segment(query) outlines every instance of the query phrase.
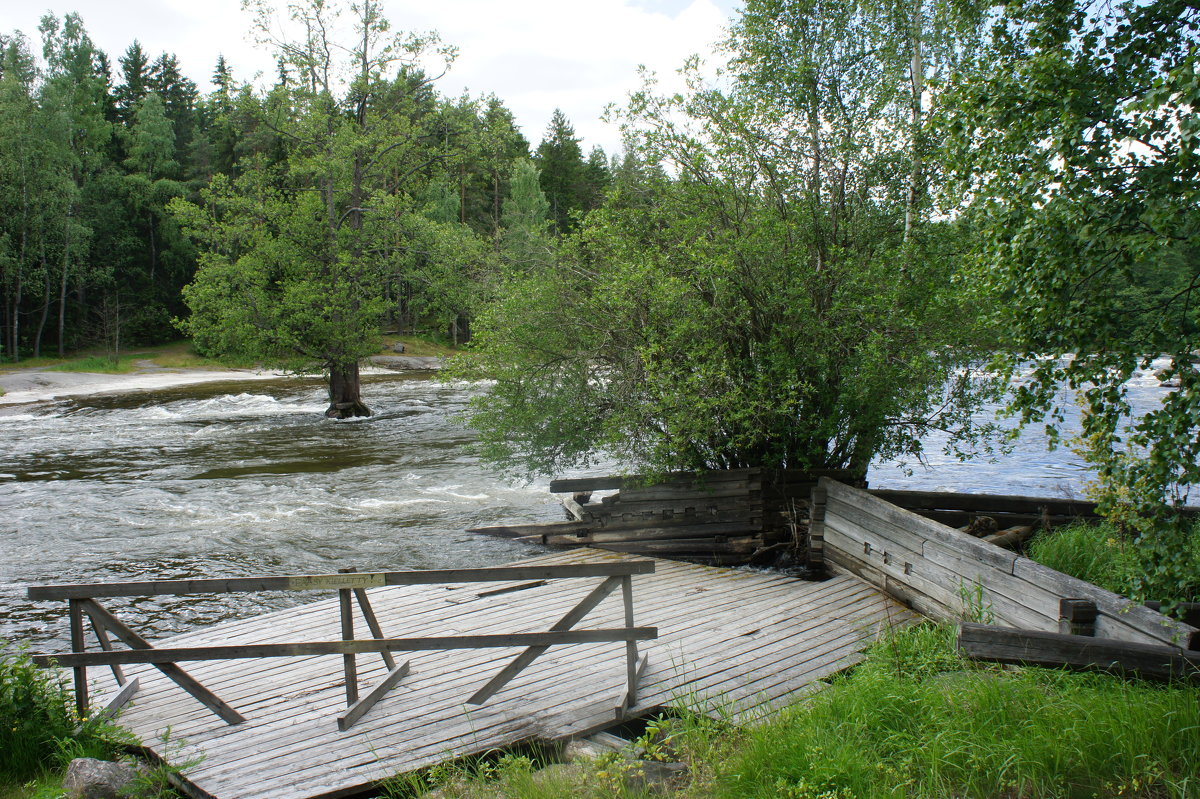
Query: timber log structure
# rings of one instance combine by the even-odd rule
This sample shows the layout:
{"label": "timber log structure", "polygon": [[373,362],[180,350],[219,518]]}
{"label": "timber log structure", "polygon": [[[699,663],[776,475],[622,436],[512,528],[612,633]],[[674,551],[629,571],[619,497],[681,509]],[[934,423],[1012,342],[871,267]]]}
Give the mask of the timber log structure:
{"label": "timber log structure", "polygon": [[[475,528],[471,532],[507,537],[557,548],[589,546],[625,553],[674,558],[710,565],[766,564],[775,562],[781,554],[798,551],[806,539],[810,496],[822,477],[851,483],[852,475],[844,470],[769,470],[756,468],[696,473],[674,473],[651,480],[642,476],[614,476],[552,480],[549,490],[560,497],[569,518],[560,522]],[[598,492],[616,492],[596,499]]]}

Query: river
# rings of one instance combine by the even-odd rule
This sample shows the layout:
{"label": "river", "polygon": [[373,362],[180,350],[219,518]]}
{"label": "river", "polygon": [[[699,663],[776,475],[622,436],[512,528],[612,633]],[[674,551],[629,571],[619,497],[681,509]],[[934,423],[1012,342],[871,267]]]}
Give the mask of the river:
{"label": "river", "polygon": [[[27,642],[35,648],[66,646],[65,603],[37,603],[24,598],[29,584],[325,572],[352,565],[361,571],[494,565],[539,553],[539,547],[464,532],[465,528],[505,522],[553,520],[563,513],[543,482],[521,483],[483,467],[470,452],[470,435],[456,421],[473,389],[414,375],[367,377],[363,394],[377,414],[368,419],[333,422],[321,416],[328,402],[320,381],[279,380],[213,383],[0,408],[0,638]],[[959,463],[938,453],[938,442],[931,439],[928,467],[917,466],[911,476],[894,464],[874,464],[870,477],[872,486],[1081,497],[1086,474],[1070,451],[1047,452],[1040,434],[1028,432],[1011,455],[995,462]],[[213,597],[148,597],[110,603],[124,619],[152,637],[290,605],[314,596],[260,594]]]}

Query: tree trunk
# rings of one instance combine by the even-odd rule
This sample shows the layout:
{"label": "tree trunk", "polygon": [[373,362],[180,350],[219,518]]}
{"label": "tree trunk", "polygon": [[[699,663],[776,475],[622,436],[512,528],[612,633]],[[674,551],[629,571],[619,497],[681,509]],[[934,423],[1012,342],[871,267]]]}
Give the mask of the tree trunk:
{"label": "tree trunk", "polygon": [[340,419],[371,416],[372,412],[363,402],[360,396],[360,380],[358,362],[347,364],[329,364],[329,389],[330,405],[325,414],[327,417]]}
{"label": "tree trunk", "polygon": [[921,0],[914,0],[911,24],[911,61],[910,68],[911,90],[911,135],[912,159],[907,196],[904,233],[904,242],[909,242],[916,220],[921,191],[922,167],[922,140],[924,73],[922,44],[923,25],[922,4]]}
{"label": "tree trunk", "polygon": [[57,323],[57,353],[60,358],[65,356],[65,327],[66,305],[70,260],[70,218],[64,232],[64,247],[61,268],[59,292],[59,311]]}
{"label": "tree trunk", "polygon": [[48,318],[51,299],[51,293],[50,276],[48,267],[43,257],[43,301],[37,329],[34,341],[34,346],[33,357],[38,358],[41,354],[41,345],[44,332]]}

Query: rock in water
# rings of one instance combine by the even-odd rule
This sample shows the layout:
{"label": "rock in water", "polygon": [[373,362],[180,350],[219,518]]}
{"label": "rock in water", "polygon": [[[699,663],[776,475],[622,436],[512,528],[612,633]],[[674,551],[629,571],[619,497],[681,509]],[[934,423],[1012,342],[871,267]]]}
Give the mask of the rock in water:
{"label": "rock in water", "polygon": [[68,767],[63,786],[69,799],[123,799],[132,795],[127,789],[138,774],[133,768],[124,764],[88,758],[78,758],[71,761]]}

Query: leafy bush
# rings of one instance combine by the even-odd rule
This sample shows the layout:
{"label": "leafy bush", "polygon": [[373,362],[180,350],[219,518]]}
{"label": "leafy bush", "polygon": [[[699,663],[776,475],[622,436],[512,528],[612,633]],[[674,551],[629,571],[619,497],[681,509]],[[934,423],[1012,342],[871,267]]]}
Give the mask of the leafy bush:
{"label": "leafy bush", "polygon": [[53,670],[37,668],[24,650],[0,641],[0,783],[24,780],[55,764],[72,757],[108,757],[122,740],[123,734],[110,723],[92,719],[80,720],[76,714],[72,695],[60,674]]}

